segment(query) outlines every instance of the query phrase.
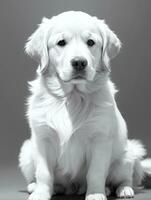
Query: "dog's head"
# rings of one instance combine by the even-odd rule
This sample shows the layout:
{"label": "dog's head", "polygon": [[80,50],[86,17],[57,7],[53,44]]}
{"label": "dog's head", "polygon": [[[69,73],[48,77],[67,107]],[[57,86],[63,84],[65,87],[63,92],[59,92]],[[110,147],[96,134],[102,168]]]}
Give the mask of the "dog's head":
{"label": "dog's head", "polygon": [[60,79],[65,82],[69,82],[75,84],[81,82],[92,81],[97,73],[103,71],[110,71],[109,64],[111,59],[117,55],[121,46],[120,40],[116,36],[105,23],[105,22],[82,12],[73,11],[69,11],[61,14],[50,19],[44,18],[36,31],[32,34],[27,43],[25,47],[25,51],[32,57],[37,60],[39,64],[38,73],[42,74],[48,71],[50,75],[55,74]]}

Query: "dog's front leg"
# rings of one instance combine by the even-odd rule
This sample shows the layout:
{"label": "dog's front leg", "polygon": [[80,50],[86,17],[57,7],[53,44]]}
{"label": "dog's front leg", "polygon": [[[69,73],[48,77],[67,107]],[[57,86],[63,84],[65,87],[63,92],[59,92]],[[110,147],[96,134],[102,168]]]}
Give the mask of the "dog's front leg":
{"label": "dog's front leg", "polygon": [[51,131],[52,131],[49,127],[45,126],[40,126],[42,127],[38,127],[34,128],[33,132],[33,136],[32,138],[34,145],[34,157],[35,169],[36,187],[29,197],[29,200],[48,200],[50,199],[53,192],[53,181],[54,177],[53,173],[56,159],[56,155],[53,146],[54,145],[51,138]]}
{"label": "dog's front leg", "polygon": [[96,137],[89,146],[89,149],[87,153],[87,162],[88,168],[87,177],[87,187],[86,200],[104,200],[106,199],[105,190],[105,184],[108,173],[108,168],[109,170],[111,156],[112,142],[106,139],[99,139]]}

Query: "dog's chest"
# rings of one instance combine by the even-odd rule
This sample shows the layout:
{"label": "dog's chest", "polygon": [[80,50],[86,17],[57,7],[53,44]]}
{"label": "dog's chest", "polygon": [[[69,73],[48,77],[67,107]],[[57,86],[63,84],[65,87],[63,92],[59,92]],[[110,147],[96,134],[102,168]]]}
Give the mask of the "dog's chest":
{"label": "dog's chest", "polygon": [[47,108],[46,115],[46,120],[47,124],[57,132],[61,138],[61,141],[68,139],[72,134],[85,124],[88,119],[90,120],[92,113],[94,105],[88,100],[85,99],[85,97],[81,96],[75,92],[62,101],[58,101],[53,103],[50,108],[51,111],[50,112]]}
{"label": "dog's chest", "polygon": [[94,132],[98,132],[101,128],[107,128],[105,127],[104,127],[105,121],[109,119],[105,117],[110,115],[106,113],[111,111],[110,110],[106,105],[96,105],[94,101],[92,100],[90,96],[86,95],[80,94],[77,92],[73,92],[72,95],[68,96],[64,101],[53,102],[55,103],[53,105],[52,103],[50,108],[47,107],[45,118],[46,118],[46,123],[58,133],[61,142],[63,143],[67,141],[75,132],[81,132],[81,134],[85,132],[87,132],[87,137],[89,135],[88,134],[92,134]]}

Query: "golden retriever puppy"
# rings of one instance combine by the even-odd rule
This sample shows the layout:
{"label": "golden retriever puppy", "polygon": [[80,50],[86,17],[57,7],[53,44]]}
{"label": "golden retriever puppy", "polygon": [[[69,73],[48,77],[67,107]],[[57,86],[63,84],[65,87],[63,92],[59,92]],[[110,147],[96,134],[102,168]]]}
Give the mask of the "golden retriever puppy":
{"label": "golden retriever puppy", "polygon": [[[145,163],[140,162],[145,153],[145,150],[140,142],[134,140],[129,141],[127,137],[127,129],[126,124],[118,108],[114,97],[116,90],[110,79],[110,60],[118,54],[121,46],[121,42],[113,31],[103,21],[82,12],[74,11],[70,11],[61,14],[50,19],[44,18],[38,28],[30,37],[25,47],[25,51],[38,62],[37,76],[35,80],[29,83],[31,94],[28,99],[27,108],[27,116],[31,132],[31,138],[23,143],[19,157],[19,164],[28,184],[27,188],[30,194],[29,200],[49,200],[53,194],[58,193],[70,194],[75,193],[79,194],[86,193],[86,200],[105,200],[107,195],[110,191],[109,189],[105,190],[106,186],[114,188],[118,197],[134,197],[133,185],[140,184],[144,173],[147,168]],[[151,166],[149,161],[147,166]]]}

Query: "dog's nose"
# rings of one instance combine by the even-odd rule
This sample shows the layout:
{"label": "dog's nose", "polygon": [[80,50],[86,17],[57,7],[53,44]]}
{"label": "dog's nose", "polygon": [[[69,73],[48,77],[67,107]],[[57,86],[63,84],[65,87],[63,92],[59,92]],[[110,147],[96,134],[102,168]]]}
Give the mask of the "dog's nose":
{"label": "dog's nose", "polygon": [[86,59],[82,57],[76,57],[71,60],[71,64],[76,71],[81,71],[85,69],[88,63]]}

